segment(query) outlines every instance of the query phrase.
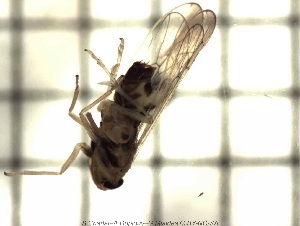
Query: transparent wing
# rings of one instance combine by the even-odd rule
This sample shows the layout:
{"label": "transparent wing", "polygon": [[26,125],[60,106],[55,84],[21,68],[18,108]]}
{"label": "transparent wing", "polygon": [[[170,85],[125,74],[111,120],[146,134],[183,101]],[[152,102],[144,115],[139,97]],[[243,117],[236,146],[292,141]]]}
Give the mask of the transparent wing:
{"label": "transparent wing", "polygon": [[179,6],[170,11],[159,20],[150,31],[135,56],[134,61],[142,61],[157,68],[151,82],[155,91],[152,97],[155,108],[148,113],[155,119],[152,124],[140,123],[136,146],[138,150],[142,145],[165,106],[180,82],[189,69],[200,51],[208,41],[212,34],[216,25],[216,15],[210,10],[202,10],[198,4],[194,3],[188,3]]}

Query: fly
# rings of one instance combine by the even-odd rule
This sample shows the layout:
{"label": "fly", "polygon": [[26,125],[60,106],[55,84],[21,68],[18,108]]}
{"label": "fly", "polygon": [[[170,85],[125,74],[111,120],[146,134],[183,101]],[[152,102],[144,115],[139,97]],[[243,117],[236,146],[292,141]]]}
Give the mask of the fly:
{"label": "fly", "polygon": [[[122,37],[118,50],[118,55],[116,64],[109,71],[100,58],[99,58],[90,50],[85,50],[109,76],[109,81],[98,83],[109,87],[106,92],[90,104],[82,109],[77,116],[73,111],[79,95],[79,76],[76,75],[76,85],[68,116],[84,127],[91,140],[91,145],[84,143],[76,144],[71,154],[58,172],[48,171],[37,171],[5,172],[5,176],[28,175],[61,175],[68,169],[81,151],[89,158],[89,165],[92,178],[96,186],[102,190],[119,188],[123,183],[123,177],[131,167],[133,161],[156,121],[181,81],[191,66],[199,52],[209,40],[216,26],[216,15],[210,10],[203,10],[197,3],[188,3],[176,7],[161,18],[150,31],[136,54],[134,62],[125,75],[117,76],[124,48],[124,41]],[[92,115],[89,111],[96,106],[101,115],[101,121],[99,127],[95,122]]]}

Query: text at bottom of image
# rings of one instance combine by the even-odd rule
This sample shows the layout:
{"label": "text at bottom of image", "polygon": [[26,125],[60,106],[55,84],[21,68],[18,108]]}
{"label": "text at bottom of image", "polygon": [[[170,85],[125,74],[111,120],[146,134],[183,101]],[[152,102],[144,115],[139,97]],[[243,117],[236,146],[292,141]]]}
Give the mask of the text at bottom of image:
{"label": "text at bottom of image", "polygon": [[110,226],[114,225],[127,226],[173,226],[192,226],[194,225],[199,226],[218,225],[219,225],[218,221],[209,221],[205,220],[193,221],[150,221],[146,222],[136,221],[110,221],[112,222],[106,221],[98,221],[88,220],[84,220],[81,225],[84,226]]}

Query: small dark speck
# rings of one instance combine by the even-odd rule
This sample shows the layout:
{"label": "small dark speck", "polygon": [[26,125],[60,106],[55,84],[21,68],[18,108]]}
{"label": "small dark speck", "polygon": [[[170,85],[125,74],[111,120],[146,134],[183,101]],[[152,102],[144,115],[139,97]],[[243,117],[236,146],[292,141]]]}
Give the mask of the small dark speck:
{"label": "small dark speck", "polygon": [[202,195],[205,193],[201,192],[198,197],[202,196]]}

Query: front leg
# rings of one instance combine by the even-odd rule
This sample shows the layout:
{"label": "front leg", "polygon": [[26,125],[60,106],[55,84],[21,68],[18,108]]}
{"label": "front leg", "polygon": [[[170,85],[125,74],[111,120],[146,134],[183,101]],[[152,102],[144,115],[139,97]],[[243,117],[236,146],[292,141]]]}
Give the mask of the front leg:
{"label": "front leg", "polygon": [[117,62],[111,69],[111,71],[109,71],[105,65],[100,58],[101,57],[97,57],[91,50],[87,49],[85,49],[85,50],[97,63],[106,73],[109,76],[110,80],[111,81],[105,82],[101,82],[97,84],[102,84],[110,86],[112,86],[115,84],[116,78],[120,65],[124,49],[124,39],[122,38],[120,38],[120,42],[121,41],[118,48],[118,53]]}

